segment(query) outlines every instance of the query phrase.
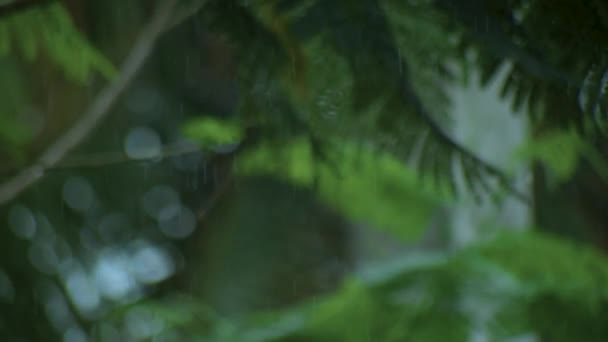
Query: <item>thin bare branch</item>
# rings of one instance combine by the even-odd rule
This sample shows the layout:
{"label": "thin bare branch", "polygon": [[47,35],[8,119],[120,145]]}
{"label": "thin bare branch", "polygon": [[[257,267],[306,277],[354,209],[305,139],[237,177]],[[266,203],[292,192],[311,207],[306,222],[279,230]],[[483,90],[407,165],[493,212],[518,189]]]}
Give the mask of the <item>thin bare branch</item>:
{"label": "thin bare branch", "polygon": [[161,35],[172,16],[177,0],[167,0],[161,2],[151,20],[142,31],[137,39],[124,63],[118,76],[107,86],[103,89],[76,123],[64,134],[48,148],[34,164],[26,168],[0,186],[0,205],[10,201],[23,191],[41,179],[47,169],[56,165],[66,154],[83,141],[86,137],[107,114],[120,95],[127,87],[139,70],[150,53],[157,38]]}
{"label": "thin bare branch", "polygon": [[168,23],[165,28],[166,32],[183,22],[190,17],[194,15],[200,11],[202,7],[206,4],[207,0],[193,0],[191,4],[175,10],[173,17]]}

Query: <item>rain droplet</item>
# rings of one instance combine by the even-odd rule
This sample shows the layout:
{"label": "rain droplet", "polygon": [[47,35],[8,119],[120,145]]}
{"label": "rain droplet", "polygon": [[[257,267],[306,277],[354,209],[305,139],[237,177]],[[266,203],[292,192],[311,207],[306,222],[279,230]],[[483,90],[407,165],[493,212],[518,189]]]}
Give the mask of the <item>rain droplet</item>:
{"label": "rain droplet", "polygon": [[34,242],[30,247],[28,253],[30,261],[35,268],[39,271],[46,274],[53,274],[57,269],[59,263],[59,259],[55,251],[50,243]]}
{"label": "rain droplet", "polygon": [[36,233],[37,225],[36,220],[34,215],[30,209],[24,206],[20,205],[16,205],[11,207],[8,214],[8,219],[9,225],[16,236],[25,239],[32,239]]}
{"label": "rain droplet", "polygon": [[63,335],[63,341],[66,342],[87,342],[88,340],[87,336],[83,330],[78,327],[73,326],[66,330],[64,334]]}
{"label": "rain droplet", "polygon": [[124,214],[120,213],[111,213],[104,216],[100,221],[97,227],[100,237],[106,242],[115,242],[128,235],[130,231],[130,226],[128,217]]}
{"label": "rain droplet", "polygon": [[12,282],[10,278],[4,271],[0,269],[0,301],[3,301],[8,303],[12,302],[15,296],[15,289]]}
{"label": "rain droplet", "polygon": [[59,289],[54,286],[48,289],[50,292],[47,296],[44,306],[47,316],[49,320],[57,330],[61,331],[66,329],[66,327],[72,324],[74,320],[69,306],[64,297]]}
{"label": "rain droplet", "polygon": [[183,171],[194,171],[198,170],[201,164],[203,163],[204,157],[203,153],[199,152],[193,153],[187,153],[183,155],[177,156],[173,159],[172,157],[173,163],[178,170]]}
{"label": "rain droplet", "polygon": [[86,179],[79,177],[72,177],[65,182],[63,188],[63,198],[66,204],[72,209],[83,212],[91,208],[95,197],[94,191],[92,187]]}
{"label": "rain droplet", "polygon": [[68,293],[73,302],[81,312],[86,313],[94,311],[100,304],[100,296],[97,288],[84,271],[76,269],[69,273],[65,281]]}
{"label": "rain droplet", "polygon": [[169,237],[178,239],[187,237],[195,230],[196,224],[196,218],[193,212],[188,208],[180,205],[163,208],[159,216],[159,226],[162,232]]}
{"label": "rain droplet", "polygon": [[144,212],[151,217],[157,220],[159,219],[161,211],[165,208],[180,205],[180,199],[179,195],[172,187],[165,185],[158,185],[153,187],[142,196],[141,203]]}
{"label": "rain droplet", "polygon": [[138,127],[131,130],[126,137],[124,146],[127,156],[134,159],[151,159],[161,157],[161,139],[157,132],[147,127]]}
{"label": "rain droplet", "polygon": [[199,185],[199,180],[198,173],[196,172],[191,175],[190,188],[193,191],[197,189],[198,189]]}
{"label": "rain droplet", "polygon": [[164,328],[164,321],[159,318],[159,317],[144,309],[136,307],[128,312],[125,319],[126,326],[129,334],[137,340],[148,339],[155,335],[161,333]]}
{"label": "rain droplet", "polygon": [[136,284],[130,272],[130,265],[128,257],[122,253],[109,251],[102,253],[96,263],[93,271],[96,284],[103,296],[113,300],[120,300],[124,299],[136,289]]}
{"label": "rain droplet", "polygon": [[170,276],[174,270],[174,266],[170,257],[165,251],[157,247],[149,245],[144,245],[135,251],[134,255],[131,261],[131,266],[137,279],[144,284],[151,284],[159,282]]}

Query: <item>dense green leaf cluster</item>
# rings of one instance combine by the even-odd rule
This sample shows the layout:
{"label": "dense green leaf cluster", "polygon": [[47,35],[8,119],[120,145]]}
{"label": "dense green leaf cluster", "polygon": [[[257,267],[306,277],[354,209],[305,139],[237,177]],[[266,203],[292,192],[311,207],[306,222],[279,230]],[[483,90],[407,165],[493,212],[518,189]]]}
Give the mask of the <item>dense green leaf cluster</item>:
{"label": "dense green leaf cluster", "polygon": [[0,101],[4,104],[0,110],[0,140],[3,152],[14,158],[23,157],[21,152],[26,143],[30,141],[32,134],[30,126],[23,114],[32,108],[28,107],[32,100],[29,93],[30,89],[25,74],[20,68],[28,69],[32,66],[18,64],[19,58],[31,63],[43,58],[51,62],[49,66],[59,68],[69,80],[83,84],[87,82],[93,73],[98,73],[110,80],[116,73],[114,66],[76,29],[68,12],[59,2],[37,6],[4,16],[0,21],[0,58],[3,62],[0,71],[0,78],[3,90],[0,95]]}
{"label": "dense green leaf cluster", "polygon": [[267,139],[304,133],[320,144],[333,139],[355,140],[365,145],[370,143],[400,159],[416,154],[420,155],[418,166],[441,182],[450,181],[454,155],[466,174],[466,179],[472,182],[487,174],[502,177],[501,172],[486,164],[450,138],[447,133],[445,107],[447,100],[443,87],[453,76],[447,65],[457,58],[457,42],[455,34],[449,32],[446,21],[429,3],[360,1],[356,3],[316,1],[279,1],[260,4],[244,4],[238,1],[217,1],[210,4],[205,13],[206,22],[219,33],[228,36],[235,49],[242,82],[242,99],[239,113],[247,126],[260,126]]}
{"label": "dense green leaf cluster", "polygon": [[436,4],[464,34],[462,41],[463,50],[472,49],[478,53],[478,61],[483,73],[484,84],[493,76],[504,62],[509,62],[511,66],[508,76],[503,85],[502,95],[511,97],[515,108],[527,105],[528,111],[540,127],[567,127],[574,126],[590,138],[594,133],[604,135],[607,110],[606,105],[606,66],[607,56],[606,47],[608,33],[607,6],[602,1],[580,2],[575,4],[568,1],[556,1],[549,4],[543,1],[495,1],[469,0],[463,1],[437,0]]}
{"label": "dense green leaf cluster", "polygon": [[74,26],[72,19],[63,6],[57,3],[36,7],[4,17],[0,22],[0,57],[4,57],[16,48],[26,60],[33,61],[38,55],[43,54],[64,71],[67,77],[78,82],[85,82],[93,72],[98,72],[108,79],[112,78],[116,72],[114,66],[90,44],[87,40]]}
{"label": "dense green leaf cluster", "polygon": [[[436,187],[436,183],[422,182],[419,175],[404,163],[389,154],[371,146],[363,146],[350,141],[328,141],[325,147],[327,151],[326,159],[316,160],[309,140],[304,137],[297,137],[280,147],[263,144],[238,156],[234,164],[239,176],[268,175],[291,182],[296,185],[314,189],[322,201],[334,208],[353,222],[360,222],[391,233],[406,240],[416,240],[427,225],[437,205],[448,202],[449,197],[446,190],[442,191]],[[219,144],[238,144],[240,139],[233,125],[222,121],[205,118],[190,123],[185,128],[189,136],[211,148]]]}
{"label": "dense green leaf cluster", "polygon": [[171,309],[171,304],[180,303],[179,299],[158,304],[137,304],[134,309],[147,311],[157,319],[165,322],[165,333],[181,331],[190,335],[194,331],[212,341],[466,341],[474,334],[484,333],[491,341],[531,334],[554,341],[568,341],[583,338],[587,341],[602,341],[608,332],[603,320],[607,311],[608,299],[608,264],[605,257],[592,250],[544,235],[511,233],[503,235],[451,255],[414,254],[387,264],[377,266],[344,284],[341,290],[328,296],[312,299],[298,307],[281,312],[259,314],[239,322],[225,320],[189,299]]}
{"label": "dense green leaf cluster", "polygon": [[[303,131],[322,141],[326,136],[354,137],[358,140],[369,141],[401,158],[419,148],[421,169],[442,181],[450,179],[454,163],[463,170],[467,183],[488,186],[482,181],[487,175],[496,176],[506,186],[508,181],[502,172],[481,160],[449,136],[449,118],[445,116],[446,97],[442,88],[459,73],[453,66],[463,66],[463,75],[474,64],[482,70],[482,83],[487,84],[505,64],[509,65],[506,79],[502,85],[502,96],[511,99],[515,110],[524,107],[533,120],[533,133],[547,129],[568,129],[573,126],[581,133],[583,142],[593,148],[602,139],[606,116],[606,53],[603,47],[608,27],[605,16],[606,6],[596,1],[593,5],[577,4],[572,10],[566,1],[549,6],[540,1],[497,1],[490,3],[478,0],[456,1],[361,1],[357,2],[300,0],[244,3],[239,1],[212,1],[205,12],[206,22],[217,31],[228,36],[236,49],[242,77],[243,99],[240,114],[247,117],[247,125],[260,125],[280,135]],[[578,164],[578,155],[571,157],[570,169]]]}

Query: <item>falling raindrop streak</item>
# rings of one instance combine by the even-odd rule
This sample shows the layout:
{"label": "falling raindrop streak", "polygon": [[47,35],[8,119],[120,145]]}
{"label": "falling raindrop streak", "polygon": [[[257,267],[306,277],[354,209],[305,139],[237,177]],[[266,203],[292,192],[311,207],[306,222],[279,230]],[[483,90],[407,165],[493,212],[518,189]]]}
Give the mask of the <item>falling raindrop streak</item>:
{"label": "falling raindrop streak", "polygon": [[398,62],[397,60],[399,73],[401,76],[403,73],[403,69],[402,54],[400,46],[397,51],[398,53]]}

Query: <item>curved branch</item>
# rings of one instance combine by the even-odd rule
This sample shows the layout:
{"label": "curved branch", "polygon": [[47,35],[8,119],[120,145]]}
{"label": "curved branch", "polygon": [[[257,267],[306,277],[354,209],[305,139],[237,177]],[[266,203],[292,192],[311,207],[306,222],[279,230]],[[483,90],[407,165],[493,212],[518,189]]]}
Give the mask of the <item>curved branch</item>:
{"label": "curved branch", "polygon": [[139,70],[150,53],[156,40],[163,32],[172,15],[177,0],[167,0],[161,2],[151,20],[142,31],[121,68],[119,75],[107,86],[101,91],[81,117],[71,128],[48,148],[33,165],[29,166],[7,181],[0,185],[0,205],[11,200],[41,178],[47,169],[56,165],[66,154],[83,141],[86,137],[107,114],[121,93],[125,90]]}

